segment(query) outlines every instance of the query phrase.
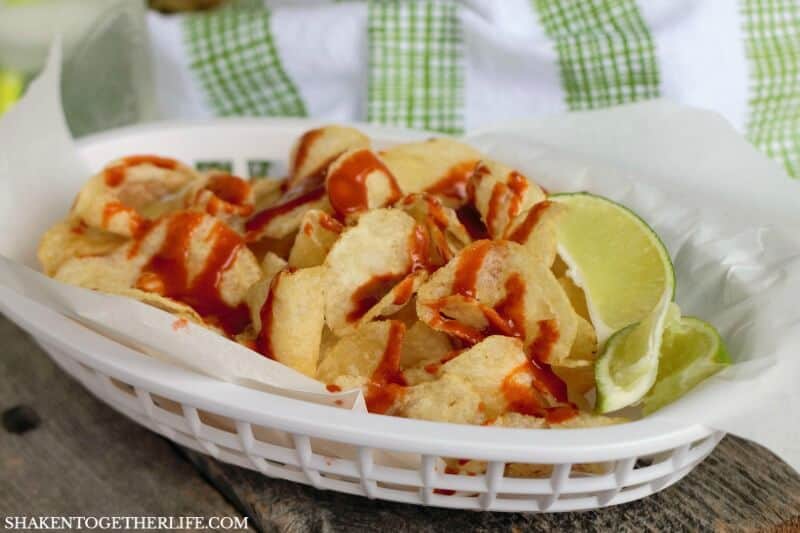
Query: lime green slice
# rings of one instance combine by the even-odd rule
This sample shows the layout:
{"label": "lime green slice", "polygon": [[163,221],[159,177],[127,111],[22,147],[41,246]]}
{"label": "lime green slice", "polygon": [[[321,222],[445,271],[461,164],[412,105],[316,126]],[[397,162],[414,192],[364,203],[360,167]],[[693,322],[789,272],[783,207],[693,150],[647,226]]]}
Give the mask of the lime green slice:
{"label": "lime green slice", "polygon": [[666,328],[680,319],[680,312],[677,305],[666,294],[644,320],[618,331],[608,340],[595,364],[596,394],[596,410],[600,413],[608,413],[633,404],[641,400],[651,388],[657,379],[663,334]]}
{"label": "lime green slice", "polygon": [[11,107],[13,103],[17,101],[21,95],[23,90],[23,80],[20,74],[0,68],[0,116]]}
{"label": "lime green slice", "polygon": [[586,193],[569,193],[550,196],[552,200],[568,207],[558,226],[558,253],[568,267],[567,274],[585,293],[589,314],[601,344],[615,332],[645,319],[665,297],[672,300],[675,284],[674,270],[667,250],[655,232],[643,220],[630,210],[606,198]]}
{"label": "lime green slice", "polygon": [[643,413],[648,414],[674,401],[701,382],[731,363],[731,359],[717,330],[708,323],[693,317],[683,317],[680,321],[669,325],[665,330],[660,352],[659,366],[655,384],[643,399]]}

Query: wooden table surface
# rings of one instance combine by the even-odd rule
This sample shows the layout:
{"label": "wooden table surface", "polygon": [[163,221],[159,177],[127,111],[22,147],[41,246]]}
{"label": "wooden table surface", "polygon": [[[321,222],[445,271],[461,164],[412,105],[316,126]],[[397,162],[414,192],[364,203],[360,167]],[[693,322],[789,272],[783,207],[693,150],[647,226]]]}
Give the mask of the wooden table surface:
{"label": "wooden table surface", "polygon": [[254,472],[225,464],[177,446],[128,420],[95,398],[53,364],[26,334],[0,316],[0,412],[21,404],[31,406],[42,420],[38,427],[19,435],[3,429],[0,439],[0,516],[154,516],[247,516],[253,530],[298,532],[318,531],[550,531],[800,531],[800,477],[778,458],[757,445],[727,436],[709,458],[678,484],[644,500],[597,511],[558,514],[482,513],[438,509],[376,501],[324,491],[289,482],[270,479]]}

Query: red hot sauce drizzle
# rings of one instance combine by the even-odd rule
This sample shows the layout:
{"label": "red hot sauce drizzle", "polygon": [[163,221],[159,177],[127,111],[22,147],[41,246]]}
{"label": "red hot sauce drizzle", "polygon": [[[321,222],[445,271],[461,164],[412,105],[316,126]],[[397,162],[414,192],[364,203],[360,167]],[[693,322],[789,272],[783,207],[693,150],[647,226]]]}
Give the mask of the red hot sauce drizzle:
{"label": "red hot sauce drizzle", "polygon": [[[221,211],[226,213],[235,214],[239,216],[249,216],[252,212],[254,207],[250,201],[251,186],[248,182],[236,176],[225,174],[211,176],[204,189],[210,191],[213,195],[207,204],[206,209],[209,214],[215,215]],[[198,197],[203,190],[197,192]]]}
{"label": "red hot sauce drizzle", "polygon": [[[309,155],[310,148],[322,134],[322,129],[313,129],[304,133],[299,140],[291,167],[291,172],[293,176],[296,176],[299,169],[305,162]],[[316,173],[316,169],[315,171],[310,174]]]}
{"label": "red hot sauce drizzle", "polygon": [[499,182],[494,185],[490,199],[486,219],[486,224],[491,235],[499,235],[502,228],[496,228],[497,220],[500,214],[501,206],[506,203],[506,213],[507,219],[506,224],[509,224],[519,213],[523,198],[529,186],[529,184],[525,177],[513,170],[508,179],[507,183]]}
{"label": "red hot sauce drizzle", "polygon": [[467,187],[469,179],[477,163],[475,160],[468,160],[455,165],[448,170],[447,174],[433,184],[426,188],[424,192],[450,198],[464,203],[469,197]]}
{"label": "red hot sauce drizzle", "polygon": [[371,377],[365,396],[366,405],[369,412],[382,414],[390,409],[407,384],[400,369],[400,353],[405,331],[405,325],[398,321],[391,321],[385,350],[377,367]]}
{"label": "red hot sauce drizzle", "polygon": [[325,196],[325,189],[324,185],[320,184],[315,187],[305,184],[297,188],[291,189],[286,192],[280,202],[276,205],[263,210],[257,213],[244,224],[247,231],[246,239],[250,242],[260,239],[260,233],[271,221],[280,216],[285,215],[302,206],[319,200]]}
{"label": "red hot sauce drizzle", "polygon": [[539,390],[548,391],[557,401],[565,403],[569,401],[565,382],[555,374],[546,362],[553,347],[559,338],[558,324],[555,320],[549,319],[539,321],[539,334],[529,349],[529,358],[534,378],[534,382]]}
{"label": "red hot sauce drizzle", "polygon": [[107,168],[104,172],[104,181],[110,187],[116,187],[120,185],[124,182],[126,175],[126,170],[131,167],[146,163],[167,170],[173,170],[177,168],[178,164],[177,160],[151,155],[135,155],[124,158],[119,162]]}
{"label": "red hot sauce drizzle", "polygon": [[343,231],[344,227],[340,222],[326,213],[321,212],[319,217],[318,224],[323,228],[331,232],[336,233],[340,233]]}
{"label": "red hot sauce drizzle", "polygon": [[493,187],[488,205],[486,220],[486,224],[489,234],[496,235],[495,230],[496,220],[499,215],[500,207],[501,204],[506,195],[507,186],[502,182],[498,182]]}
{"label": "red hot sauce drizzle", "polygon": [[411,275],[408,275],[391,289],[395,292],[394,298],[392,303],[395,305],[406,305],[413,295],[414,285],[415,278]]}
{"label": "red hot sauce drizzle", "polygon": [[452,289],[453,293],[473,298],[476,298],[476,287],[478,274],[489,251],[492,246],[492,242],[488,240],[483,240],[474,243],[462,251],[456,267]]}
{"label": "red hot sauce drizzle", "polygon": [[384,164],[370,149],[362,149],[351,153],[334,168],[329,170],[327,178],[327,188],[330,201],[332,206],[337,213],[343,217],[358,212],[365,211],[370,208],[369,203],[368,190],[366,181],[369,175],[375,172],[379,172],[387,178],[389,187],[389,197],[384,201],[384,205],[392,204],[399,199],[402,195],[395,178]]}
{"label": "red hot sauce drizzle", "polygon": [[129,218],[129,233],[135,238],[141,236],[146,229],[146,221],[140,216],[136,210],[117,201],[111,201],[104,206],[101,224],[102,227],[107,229],[109,226],[113,217],[120,213],[127,213]]}
{"label": "red hot sauce drizzle", "polygon": [[205,188],[209,190],[222,200],[231,204],[238,205],[243,205],[249,200],[251,189],[251,185],[243,179],[233,175],[227,174],[218,174],[211,176]]}
{"label": "red hot sauce drizzle", "polygon": [[[559,337],[557,321],[543,319],[539,324],[539,335],[530,347],[527,361],[506,377],[502,388],[512,411],[551,418],[550,409],[545,407],[544,401],[538,391],[547,392],[557,401],[566,405],[551,415],[564,420],[571,417],[575,410],[568,402],[566,385],[545,362]],[[473,344],[488,336],[498,334],[524,339],[525,335],[524,301],[526,286],[520,274],[512,272],[505,284],[506,296],[492,308],[479,304],[488,324],[482,331],[439,316],[437,328]],[[478,273],[492,244],[492,241],[479,241],[462,251],[454,276],[453,293],[472,298],[476,297],[475,291]],[[437,373],[441,363],[433,363],[424,369],[430,373]],[[528,380],[520,380],[517,375],[523,372],[530,375],[534,387],[529,386]]]}
{"label": "red hot sauce drizzle", "polygon": [[[455,269],[451,293],[475,300],[476,294],[477,276],[492,245],[492,241],[482,240],[473,243],[462,250]],[[461,323],[456,320],[444,316],[442,309],[446,304],[446,298],[431,304],[436,314],[435,323],[431,324],[434,328],[450,334],[471,344],[475,344],[484,338],[483,332],[475,328]]]}
{"label": "red hot sauce drizzle", "polygon": [[530,385],[531,365],[528,361],[520,365],[510,372],[504,379],[501,385],[501,390],[507,401],[509,411],[531,416],[544,416],[545,412],[545,408],[544,400],[535,388]]}
{"label": "red hot sauce drizzle", "polygon": [[538,224],[546,210],[553,204],[547,199],[536,204],[529,209],[524,219],[511,233],[508,237],[509,240],[522,244],[526,242],[528,238]]}
{"label": "red hot sauce drizzle", "polygon": [[428,268],[427,254],[428,246],[428,240],[427,235],[423,227],[416,225],[409,239],[409,266],[405,272],[398,274],[375,275],[365,283],[356,289],[351,298],[353,307],[346,317],[349,322],[355,322],[359,320],[373,307],[377,304],[390,292],[394,289],[395,293],[393,301],[394,305],[402,305],[408,302],[413,295],[414,283],[413,273]]}
{"label": "red hot sauce drizzle", "polygon": [[529,187],[529,182],[523,175],[516,171],[512,171],[509,177],[508,186],[511,192],[511,197],[509,202],[508,215],[510,220],[517,216],[519,213],[523,198]]}
{"label": "red hot sauce drizzle", "polygon": [[[529,349],[528,361],[509,374],[503,382],[502,389],[509,405],[508,410],[523,414],[547,418],[548,423],[559,423],[567,420],[577,415],[577,408],[569,402],[567,388],[565,382],[554,373],[549,365],[543,362],[548,356],[559,336],[557,324],[554,320],[541,320],[539,324],[539,335]],[[560,404],[554,407],[545,407],[546,403],[540,393],[548,393],[554,400]],[[516,376],[523,372],[530,374],[530,382],[532,387]]]}
{"label": "red hot sauce drizzle", "polygon": [[377,304],[399,283],[405,278],[405,274],[388,274],[374,276],[364,284],[357,288],[351,297],[353,307],[346,317],[349,322],[355,322],[359,320],[373,307]]}
{"label": "red hot sauce drizzle", "polygon": [[205,215],[195,212],[180,212],[170,217],[167,227],[166,235],[161,247],[145,266],[137,283],[137,287],[158,292],[164,296],[180,301],[190,306],[209,323],[218,326],[231,336],[240,333],[249,322],[249,314],[246,305],[231,306],[223,300],[220,290],[222,276],[231,266],[244,242],[238,234],[221,222],[217,222],[210,231],[208,241],[213,243],[210,251],[200,272],[190,282],[188,271],[188,259],[192,234],[202,222]]}
{"label": "red hot sauce drizzle", "polygon": [[526,289],[526,284],[519,273],[513,272],[505,282],[506,296],[496,304],[493,310],[497,315],[503,319],[502,324],[508,335],[522,339],[525,337],[525,317],[524,300]]}

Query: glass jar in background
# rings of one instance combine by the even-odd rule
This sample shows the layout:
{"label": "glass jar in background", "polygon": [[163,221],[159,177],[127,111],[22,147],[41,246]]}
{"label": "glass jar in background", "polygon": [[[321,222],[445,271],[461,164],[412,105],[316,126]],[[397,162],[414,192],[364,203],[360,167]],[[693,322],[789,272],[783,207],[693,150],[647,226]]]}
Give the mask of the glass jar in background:
{"label": "glass jar in background", "polygon": [[64,51],[62,82],[62,97],[66,118],[74,135],[79,136],[154,118],[154,91],[149,61],[144,0],[0,0],[0,69],[11,79],[30,80],[43,67],[53,37],[61,34]]}

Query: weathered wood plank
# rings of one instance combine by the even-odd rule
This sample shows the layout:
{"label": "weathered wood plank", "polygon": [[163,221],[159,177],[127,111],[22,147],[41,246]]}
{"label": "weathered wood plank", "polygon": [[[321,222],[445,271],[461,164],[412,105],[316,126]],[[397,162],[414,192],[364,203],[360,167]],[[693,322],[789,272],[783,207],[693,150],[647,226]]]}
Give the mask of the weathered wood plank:
{"label": "weathered wood plank", "polygon": [[40,426],[22,434],[13,434],[0,427],[0,516],[69,516],[73,515],[180,516],[242,516],[239,512],[163,439],[129,420],[99,401],[54,365],[32,340],[4,318],[0,317],[0,412],[20,403],[31,406],[41,418]]}
{"label": "weathered wood plank", "polygon": [[285,481],[269,479],[254,472],[219,462],[190,450],[183,451],[210,480],[223,490],[233,492],[260,528],[290,533],[313,530],[334,531],[391,531],[395,533],[418,531],[440,532],[467,531],[623,531],[627,532],[654,531],[760,531],[783,525],[789,531],[800,531],[800,477],[784,463],[763,448],[740,439],[727,437],[707,460],[681,482],[658,494],[640,501],[597,511],[540,515],[530,514],[480,513],[439,509],[367,500],[363,498],[323,491]]}

